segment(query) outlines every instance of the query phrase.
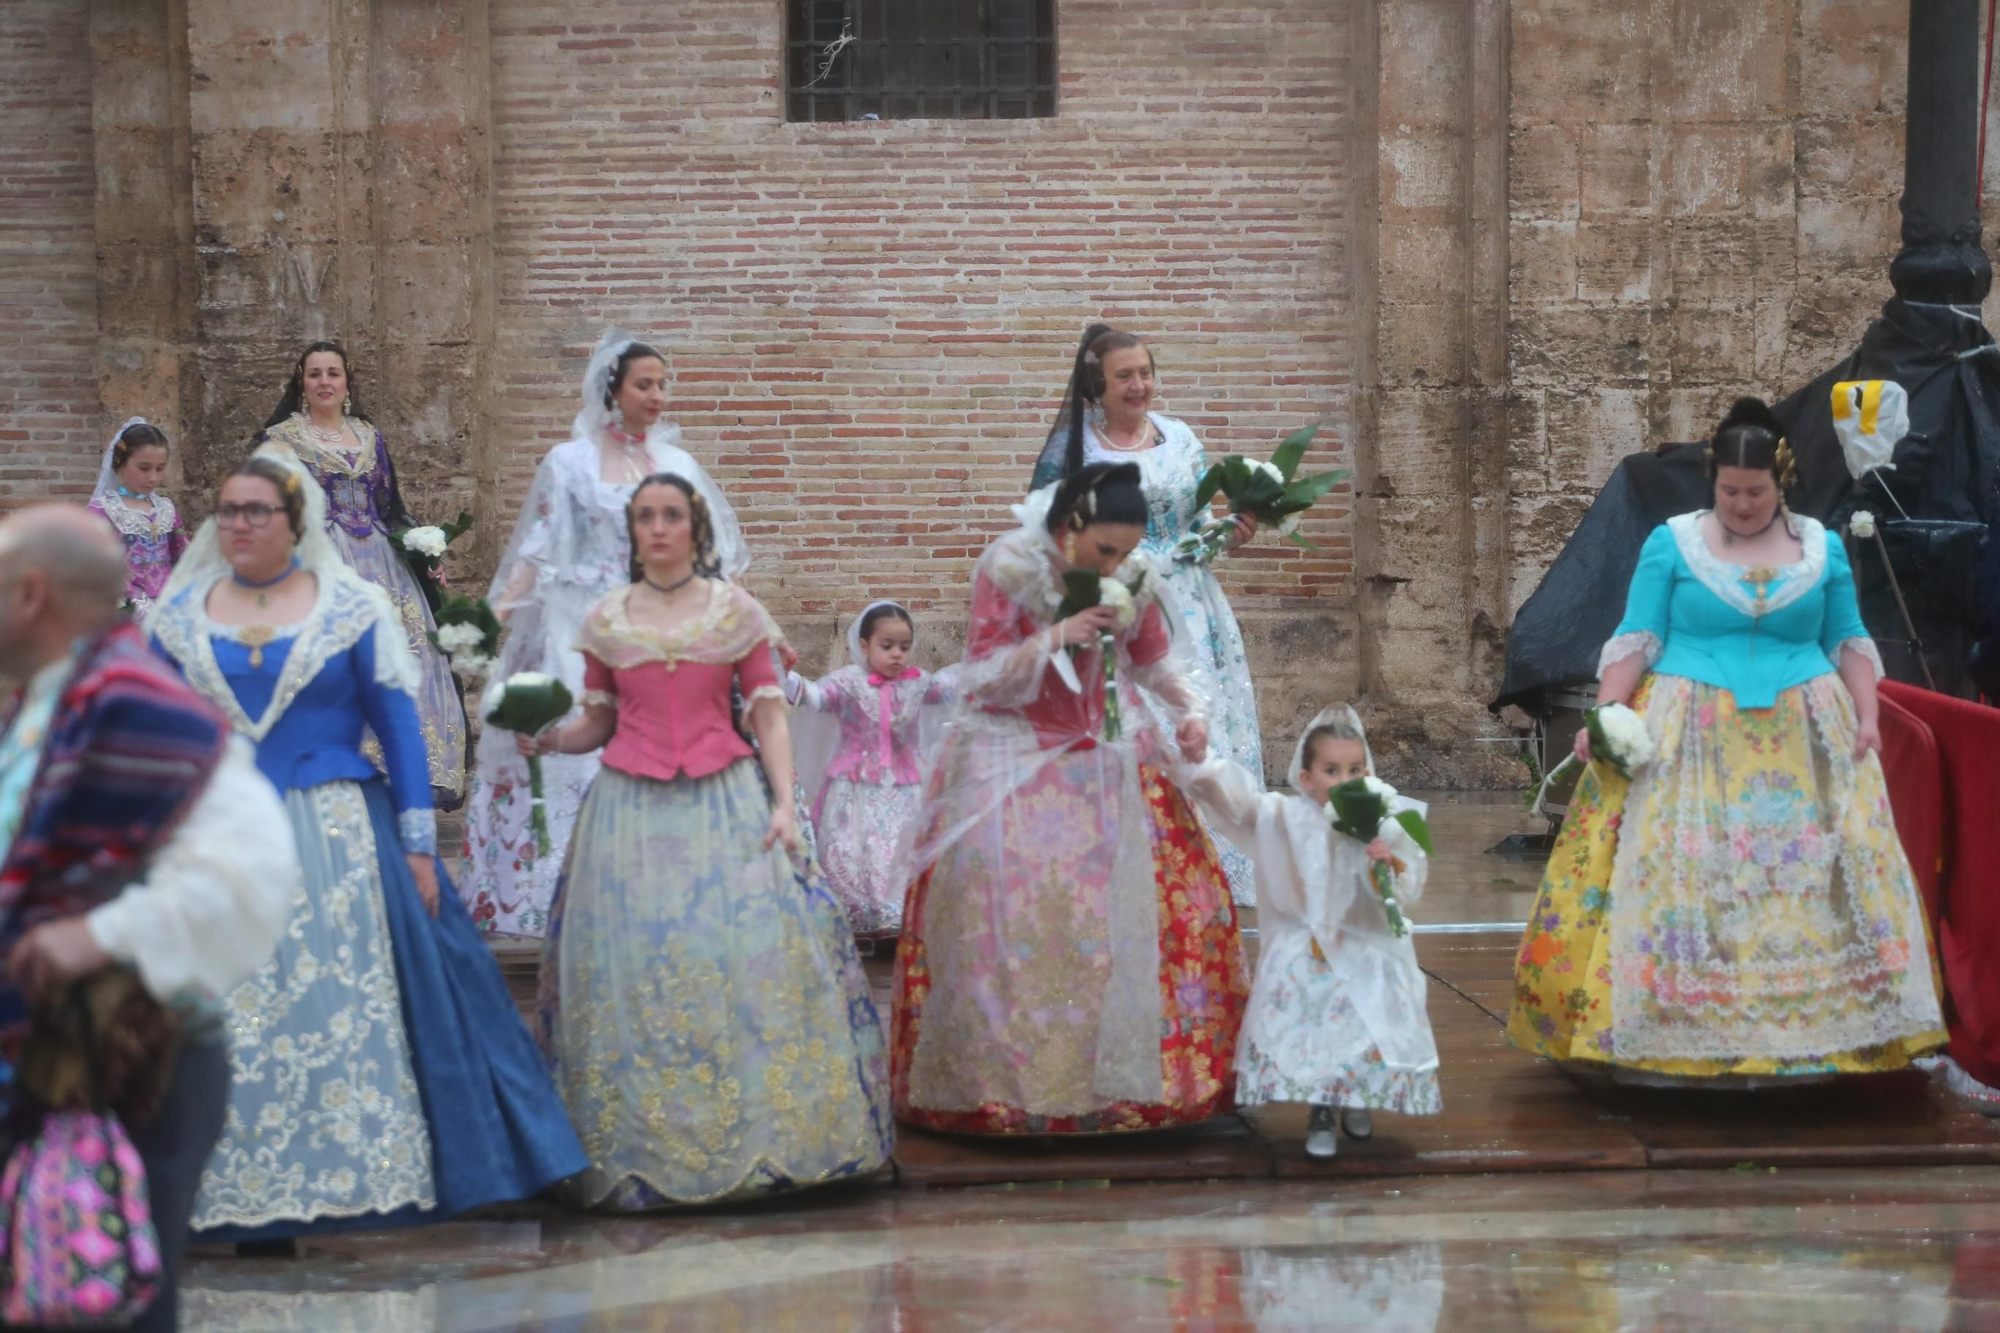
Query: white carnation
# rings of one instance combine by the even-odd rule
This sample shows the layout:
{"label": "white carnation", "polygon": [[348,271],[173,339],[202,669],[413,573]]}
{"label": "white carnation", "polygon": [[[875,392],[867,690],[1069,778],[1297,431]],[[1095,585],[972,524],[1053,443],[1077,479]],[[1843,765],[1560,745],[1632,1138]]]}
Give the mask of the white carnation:
{"label": "white carnation", "polygon": [[1621,703],[1601,706],[1596,712],[1599,727],[1617,762],[1628,771],[1634,771],[1653,759],[1653,742],[1645,723],[1633,710]]}
{"label": "white carnation", "polygon": [[508,684],[508,680],[496,678],[490,682],[482,697],[481,716],[485,717],[490,715],[500,707]]}
{"label": "white carnation", "polygon": [[451,669],[457,674],[468,679],[481,679],[488,675],[495,664],[495,658],[473,649],[450,654]]}
{"label": "white carnation", "polygon": [[1851,517],[1848,527],[1849,533],[1858,539],[1866,540],[1876,536],[1876,519],[1870,510],[1857,510]]}
{"label": "white carnation", "polygon": [[476,649],[483,643],[484,633],[477,625],[463,623],[442,625],[437,631],[437,642],[442,651],[455,657],[470,650]]}
{"label": "white carnation", "polygon": [[546,687],[553,683],[554,677],[548,673],[528,671],[523,671],[506,678],[505,685],[510,688],[517,687],[528,689]]}
{"label": "white carnation", "polygon": [[1262,473],[1281,486],[1286,484],[1283,472],[1274,464],[1268,461],[1259,461],[1252,464],[1255,470]]}
{"label": "white carnation", "polygon": [[1363,786],[1372,794],[1380,798],[1385,804],[1395,799],[1399,793],[1392,785],[1372,775],[1362,777]]}
{"label": "white carnation", "polygon": [[1277,525],[1277,530],[1281,536],[1288,537],[1296,533],[1303,517],[1304,511],[1296,511],[1283,517]]}
{"label": "white carnation", "polygon": [[1121,628],[1128,628],[1136,621],[1137,609],[1135,601],[1130,591],[1124,584],[1112,579],[1105,579],[1100,586],[1100,604],[1116,610],[1118,623]]}
{"label": "white carnation", "polygon": [[440,558],[445,554],[448,543],[442,528],[435,526],[421,526],[409,529],[403,534],[402,541],[406,549],[429,558]]}

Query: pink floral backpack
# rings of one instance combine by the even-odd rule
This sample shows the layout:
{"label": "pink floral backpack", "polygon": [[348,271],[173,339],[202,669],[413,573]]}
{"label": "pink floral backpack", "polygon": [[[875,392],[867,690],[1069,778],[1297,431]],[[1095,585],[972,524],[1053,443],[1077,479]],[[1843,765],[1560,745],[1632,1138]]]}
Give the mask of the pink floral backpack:
{"label": "pink floral backpack", "polygon": [[159,1290],[163,1266],[157,1235],[151,1218],[145,1169],[116,1114],[103,1108],[96,1093],[96,1057],[90,1055],[90,1100],[98,1109],[49,1109],[36,1129],[13,1147],[0,1178],[0,1323],[48,1327],[115,1326],[129,1323],[147,1308]]}

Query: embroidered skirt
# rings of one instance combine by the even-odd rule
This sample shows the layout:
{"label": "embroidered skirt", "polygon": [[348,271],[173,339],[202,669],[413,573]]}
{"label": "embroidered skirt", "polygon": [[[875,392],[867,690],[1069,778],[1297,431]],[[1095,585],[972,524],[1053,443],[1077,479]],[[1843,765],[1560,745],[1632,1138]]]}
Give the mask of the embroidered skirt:
{"label": "embroidered skirt", "polygon": [[886,1161],[892,1144],[882,1032],[842,910],[809,860],[762,848],[771,804],[755,762],[745,759],[710,777],[657,781],[602,768],[578,819],[543,947],[538,1037],[591,1162],[569,1192],[583,1206],[623,1211],[728,1200],[798,1188],[866,1173]]}
{"label": "embroidered skirt", "polygon": [[1514,1044],[1537,1054],[1670,1078],[1789,1077],[1899,1069],[1945,1040],[1923,908],[1895,829],[1878,758],[1854,759],[1855,713],[1845,689],[1831,673],[1782,693],[1772,709],[1740,710],[1729,691],[1673,676],[1651,676],[1634,700],[1654,737],[1658,758],[1629,784],[1604,765],[1592,764],[1579,783],[1519,951],[1509,1035]]}
{"label": "embroidered skirt", "polygon": [[857,935],[893,935],[901,929],[906,884],[900,882],[895,865],[898,845],[907,826],[921,813],[923,788],[916,784],[888,785],[835,778],[826,782],[823,798],[814,817],[819,852],[829,884],[846,911],[851,928]]}
{"label": "embroidered skirt", "polygon": [[1323,958],[1316,953],[1312,933],[1302,925],[1266,922],[1254,988],[1239,1041],[1236,1094],[1239,1105],[1285,1102],[1378,1110],[1411,1115],[1432,1115],[1442,1110],[1436,1062],[1418,1068],[1389,1065],[1350,994],[1350,971],[1356,968],[1377,968],[1376,986],[1393,987],[1404,1023],[1427,1024],[1423,977],[1412,956],[1407,960],[1382,958],[1360,944]]}
{"label": "embroidered skirt", "polygon": [[581,1148],[490,950],[441,874],[438,916],[426,912],[397,838],[393,807],[384,782],[336,782],[286,794],[308,885],[274,959],[227,1002],[234,1078],[225,1133],[205,1173],[193,1224],[206,1241],[241,1241],[410,1224],[533,1195],[585,1166]]}
{"label": "embroidered skirt", "polygon": [[1053,759],[990,816],[991,825],[965,840],[926,870],[913,888],[897,959],[892,1043],[897,1117],[924,1128],[975,1134],[1066,1134],[1145,1129],[1197,1121],[1231,1109],[1235,1044],[1247,988],[1234,908],[1214,847],[1181,791],[1150,765],[1139,768],[1157,904],[1160,1101],[1143,1103],[1106,1098],[1094,1091],[1097,1037],[1112,968],[1095,943],[1114,905],[1106,902],[1117,844],[1083,814],[1098,802],[1099,755],[1086,751]]}

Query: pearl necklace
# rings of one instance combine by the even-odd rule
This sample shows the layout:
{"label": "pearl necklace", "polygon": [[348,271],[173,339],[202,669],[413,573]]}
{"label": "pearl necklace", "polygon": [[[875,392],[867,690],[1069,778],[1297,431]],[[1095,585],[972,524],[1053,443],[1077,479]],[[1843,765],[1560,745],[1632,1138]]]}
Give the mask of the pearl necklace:
{"label": "pearl necklace", "polygon": [[323,443],[333,444],[342,442],[348,433],[344,414],[340,426],[332,428],[322,428],[308,415],[306,419],[307,430],[317,440]]}

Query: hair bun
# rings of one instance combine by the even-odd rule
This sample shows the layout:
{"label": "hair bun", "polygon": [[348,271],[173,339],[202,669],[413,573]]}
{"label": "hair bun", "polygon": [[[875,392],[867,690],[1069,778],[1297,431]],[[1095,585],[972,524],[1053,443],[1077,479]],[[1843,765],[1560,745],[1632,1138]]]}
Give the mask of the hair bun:
{"label": "hair bun", "polygon": [[1785,435],[1785,427],[1766,402],[1756,396],[1744,396],[1737,398],[1717,428],[1717,434],[1732,426],[1752,426],[1767,430],[1780,437]]}

